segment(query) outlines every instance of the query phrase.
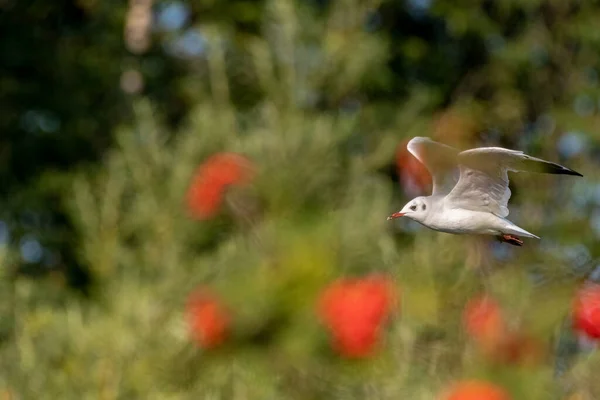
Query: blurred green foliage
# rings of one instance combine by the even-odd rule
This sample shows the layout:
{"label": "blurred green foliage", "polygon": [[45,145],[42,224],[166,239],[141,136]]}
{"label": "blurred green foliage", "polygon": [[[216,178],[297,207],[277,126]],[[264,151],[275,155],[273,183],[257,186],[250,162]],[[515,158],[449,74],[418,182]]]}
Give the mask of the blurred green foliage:
{"label": "blurred green foliage", "polygon": [[[0,312],[0,393],[7,398],[82,398],[359,399],[432,399],[452,379],[480,377],[502,384],[518,399],[600,398],[600,388],[593,376],[600,366],[599,352],[583,355],[566,348],[576,342],[567,322],[572,295],[599,255],[598,145],[600,37],[595,26],[600,14],[600,2],[536,0],[486,1],[299,0],[155,2],[151,46],[143,52],[127,51],[124,35],[133,2],[65,1],[0,1],[0,180],[0,261],[1,269]],[[517,249],[432,232],[404,221],[392,224],[384,219],[414,194],[399,184],[394,155],[403,141],[418,134],[458,146],[501,145],[566,164],[586,176],[581,180],[550,176],[512,175],[511,220],[543,238]],[[331,351],[326,333],[314,313],[320,291],[337,276],[390,273],[401,295],[401,305],[386,332],[381,351],[368,361],[350,363]],[[464,303],[484,288],[495,295],[507,311],[510,324],[525,328],[546,351],[545,360],[533,366],[503,365],[483,357],[461,330],[461,314]],[[257,175],[248,191],[234,192],[218,218],[194,221],[185,209],[185,195],[193,172],[202,161],[219,150],[243,153],[256,167]],[[191,343],[183,315],[187,294],[202,284],[211,286],[233,312],[233,338],[222,348],[207,352]],[[166,18],[176,5],[183,15]]]}

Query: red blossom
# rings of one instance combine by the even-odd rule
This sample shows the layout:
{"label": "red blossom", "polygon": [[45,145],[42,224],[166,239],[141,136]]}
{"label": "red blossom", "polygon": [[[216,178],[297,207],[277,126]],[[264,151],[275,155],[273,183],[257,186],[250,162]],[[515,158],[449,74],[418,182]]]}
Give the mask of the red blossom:
{"label": "red blossom", "polygon": [[523,365],[535,365],[544,359],[544,349],[542,345],[539,341],[532,337],[522,333],[510,333],[497,349],[495,356],[496,359],[502,362],[513,364],[517,363]]}
{"label": "red blossom", "polygon": [[600,284],[593,283],[595,284],[588,284],[579,291],[575,299],[573,306],[573,323],[576,330],[583,333],[588,337],[594,339],[600,339]]}
{"label": "red blossom", "polygon": [[484,295],[475,298],[469,301],[466,306],[463,313],[463,323],[468,334],[486,349],[490,349],[498,347],[507,334],[507,330],[506,323],[499,304],[491,297]]}
{"label": "red blossom", "polygon": [[217,153],[206,160],[196,171],[193,177],[186,196],[188,209],[193,217],[199,219],[207,219],[213,217],[218,213],[224,197],[226,189],[230,185],[237,185],[249,183],[253,176],[253,167],[251,162],[241,155],[234,153]]}
{"label": "red blossom", "polygon": [[541,360],[544,355],[544,349],[540,342],[519,329],[509,329],[500,306],[494,299],[487,295],[483,295],[470,300],[467,304],[463,313],[463,324],[470,337],[474,339],[482,352],[488,357],[496,362],[514,364],[534,364]]}
{"label": "red blossom", "polygon": [[471,380],[458,382],[440,397],[441,400],[510,400],[511,398],[506,390],[494,384],[485,381]]}
{"label": "red blossom", "polygon": [[206,289],[202,289],[194,292],[189,296],[186,307],[186,313],[187,321],[191,337],[195,341],[201,346],[205,348],[213,348],[221,344],[227,338],[229,325],[229,315],[225,308],[220,302],[216,296]]}
{"label": "red blossom", "polygon": [[322,294],[319,303],[319,315],[329,330],[336,350],[348,357],[366,357],[372,353],[379,339],[381,328],[390,313],[395,301],[395,292],[392,283],[383,276],[371,276],[370,277],[350,279],[341,279],[328,286]]}
{"label": "red blossom", "polygon": [[432,179],[430,174],[424,165],[419,161],[408,151],[407,146],[408,140],[401,143],[396,152],[396,167],[400,182],[404,190],[414,195],[425,192],[430,186],[432,182]]}

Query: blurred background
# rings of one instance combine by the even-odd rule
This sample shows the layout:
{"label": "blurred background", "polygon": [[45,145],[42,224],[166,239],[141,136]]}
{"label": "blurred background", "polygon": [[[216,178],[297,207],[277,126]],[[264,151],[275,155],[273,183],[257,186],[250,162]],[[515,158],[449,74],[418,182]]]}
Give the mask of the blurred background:
{"label": "blurred background", "polygon": [[[589,0],[131,0],[127,2],[88,0],[0,0],[0,398],[5,399],[506,399],[600,399],[600,357],[594,350],[600,331],[600,295],[579,296],[582,285],[589,286],[600,250],[600,75],[600,2]],[[566,165],[585,177],[511,174],[511,221],[543,239],[526,241],[523,248],[433,232],[408,220],[385,221],[411,198],[431,193],[429,173],[405,150],[408,139],[423,135],[456,147],[505,146]],[[487,386],[480,394],[443,395],[454,382],[468,380],[503,388],[505,398]],[[576,321],[579,303],[584,309],[589,298],[592,309]]]}

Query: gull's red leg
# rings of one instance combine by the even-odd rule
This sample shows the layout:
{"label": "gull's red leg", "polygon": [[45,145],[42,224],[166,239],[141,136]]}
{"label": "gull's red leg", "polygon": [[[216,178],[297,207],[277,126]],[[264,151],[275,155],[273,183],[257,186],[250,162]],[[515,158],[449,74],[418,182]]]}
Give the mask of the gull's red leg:
{"label": "gull's red leg", "polygon": [[508,234],[503,234],[498,236],[498,239],[502,242],[517,246],[521,246],[525,243],[522,240],[515,236]]}

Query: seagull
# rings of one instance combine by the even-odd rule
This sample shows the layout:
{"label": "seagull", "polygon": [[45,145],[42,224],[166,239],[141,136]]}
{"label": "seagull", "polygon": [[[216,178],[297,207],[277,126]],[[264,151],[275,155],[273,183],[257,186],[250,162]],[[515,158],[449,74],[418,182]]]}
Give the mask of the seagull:
{"label": "seagull", "polygon": [[536,158],[519,151],[496,147],[484,147],[461,151],[449,146],[424,137],[415,137],[408,142],[407,148],[427,169],[432,176],[432,195],[418,197],[410,201],[399,211],[389,216],[388,220],[403,217],[407,217],[433,230],[454,234],[492,235],[502,242],[521,247],[524,242],[518,237],[540,238],[506,219],[509,213],[508,204],[511,194],[507,172],[532,172],[570,175],[583,177],[580,173],[555,163]]}

